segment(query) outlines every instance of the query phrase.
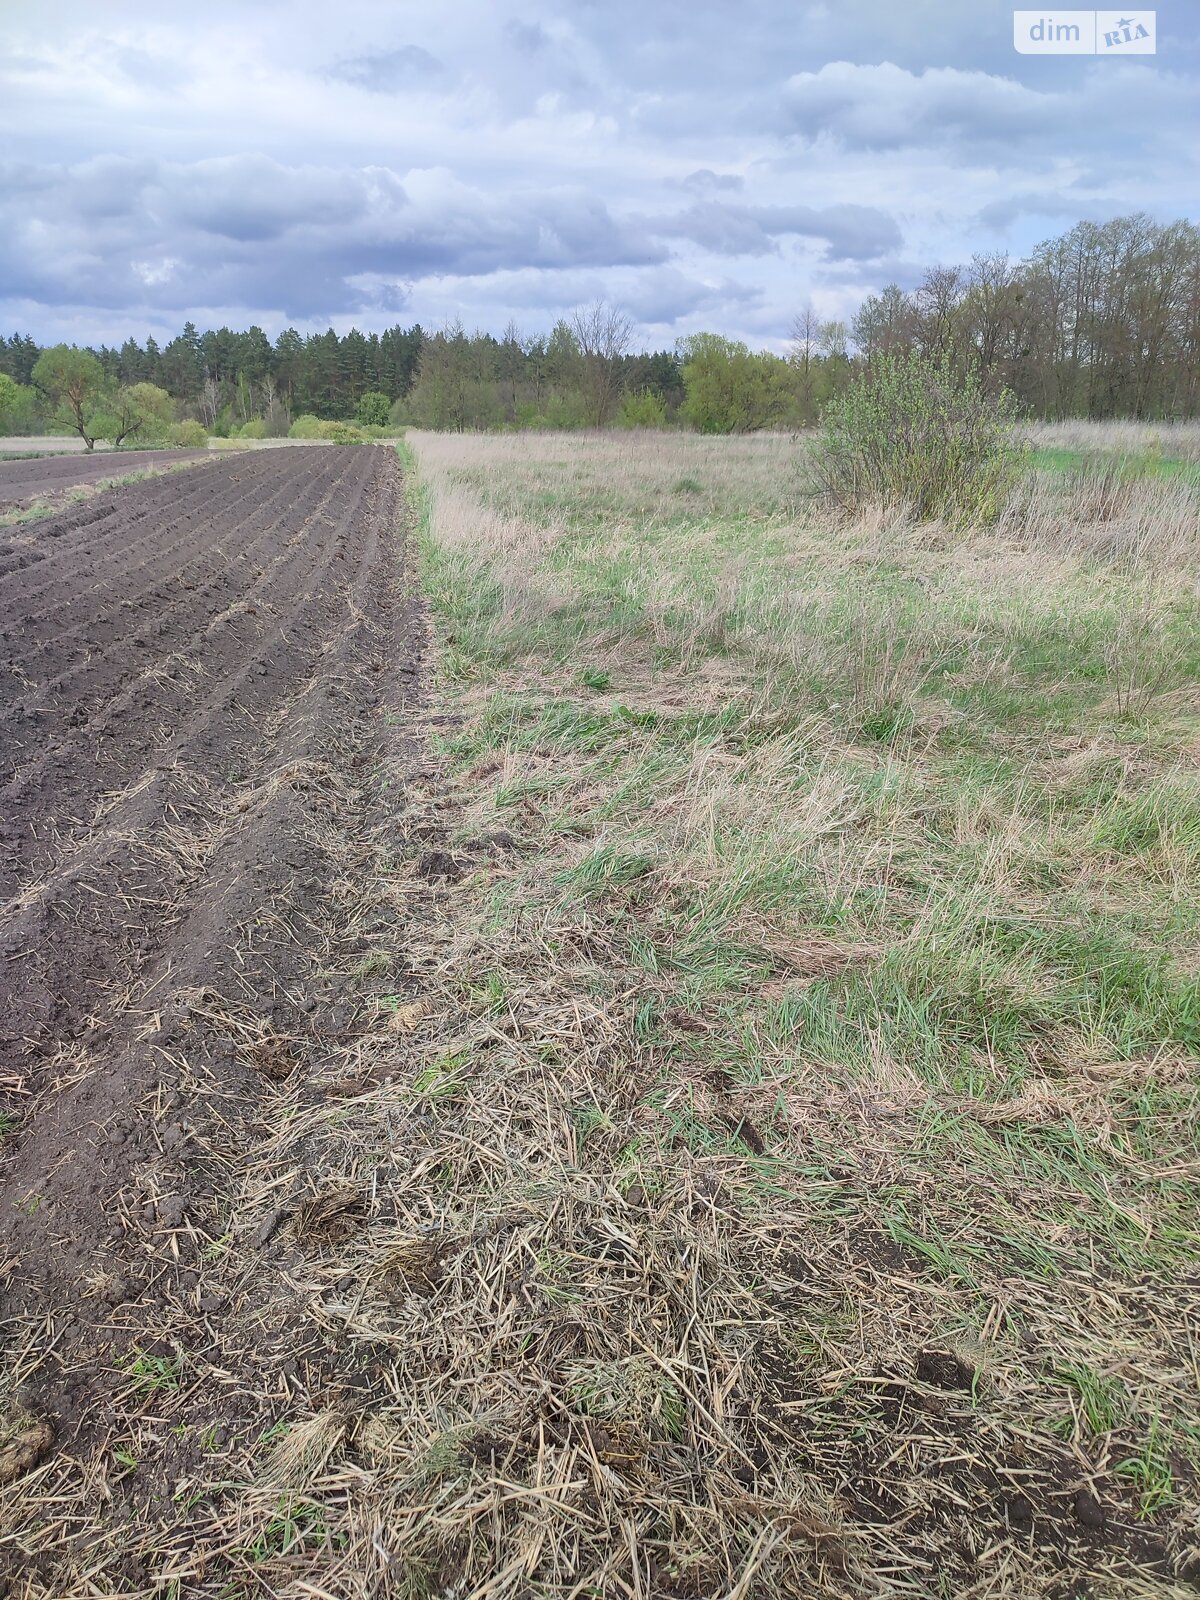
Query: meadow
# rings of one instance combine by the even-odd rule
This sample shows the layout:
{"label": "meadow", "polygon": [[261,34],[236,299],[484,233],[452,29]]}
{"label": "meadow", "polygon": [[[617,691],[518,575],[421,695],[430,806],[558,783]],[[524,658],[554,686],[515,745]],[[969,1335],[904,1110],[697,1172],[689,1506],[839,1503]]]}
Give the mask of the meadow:
{"label": "meadow", "polygon": [[[1196,430],[1038,429],[1031,469],[997,527],[963,534],[880,511],[837,524],[811,498],[803,442],[787,436],[408,434],[437,646],[431,806],[464,837],[502,840],[501,861],[459,873],[434,933],[423,925],[429,1114],[462,1155],[442,1175],[451,1211],[510,1220],[520,1247],[441,1290],[437,1331],[410,1326],[415,1371],[438,1345],[439,1391],[462,1417],[486,1418],[494,1454],[520,1438],[518,1394],[574,1420],[597,1471],[590,1499],[541,1487],[467,1530],[455,1477],[405,1534],[415,1561],[437,1527],[431,1571],[452,1547],[465,1592],[499,1595],[518,1566],[549,1591],[685,1594],[1156,1595],[1188,1592],[1200,1428],[1197,1357],[1200,804],[1200,493],[1187,471],[1162,473],[1155,462],[1196,460]],[[479,1300],[500,1308],[518,1257],[537,1317],[515,1368],[478,1329]]]}

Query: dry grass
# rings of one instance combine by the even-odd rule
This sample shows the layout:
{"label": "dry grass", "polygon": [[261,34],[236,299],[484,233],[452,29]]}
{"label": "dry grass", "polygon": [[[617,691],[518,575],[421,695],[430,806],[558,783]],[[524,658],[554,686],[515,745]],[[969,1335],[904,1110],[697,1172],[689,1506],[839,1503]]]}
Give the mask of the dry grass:
{"label": "dry grass", "polygon": [[1083,537],[1049,483],[1029,520],[984,542],[874,517],[833,543],[797,490],[791,441],[642,440],[417,437],[445,671],[466,720],[446,737],[430,813],[460,837],[465,873],[443,887],[437,928],[413,916],[421,1054],[398,1233],[436,1253],[435,1327],[358,1299],[372,1332],[406,1351],[404,1401],[385,1449],[405,1510],[397,1539],[420,1574],[405,1593],[1046,1595],[1067,1572],[1113,1595],[1184,1593],[1198,1421],[1193,1355],[1195,1024],[1194,794],[1178,765],[1194,724],[1149,664],[1160,642],[1188,683],[1196,663],[1178,650],[1191,584]]}

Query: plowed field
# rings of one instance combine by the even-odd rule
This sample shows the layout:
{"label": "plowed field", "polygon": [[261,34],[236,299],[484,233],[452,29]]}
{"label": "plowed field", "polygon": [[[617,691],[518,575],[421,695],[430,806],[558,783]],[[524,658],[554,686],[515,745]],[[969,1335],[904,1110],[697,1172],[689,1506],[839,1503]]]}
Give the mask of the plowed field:
{"label": "plowed field", "polygon": [[[248,1371],[269,1369],[284,1307],[264,1326],[255,1268],[272,1226],[225,1254],[233,1232],[238,1152],[263,1140],[262,1086],[277,1082],[343,1024],[322,967],[338,844],[363,826],[382,696],[400,696],[414,663],[400,575],[402,475],[391,451],[327,447],[241,455],[194,472],[138,482],[35,525],[0,565],[0,749],[2,756],[0,1003],[3,1312],[8,1332],[0,1453],[0,1593],[91,1593],[78,1540],[133,1594],[147,1578],[117,1532],[126,1517],[147,1536],[199,1459],[238,1433],[236,1390]],[[194,1425],[144,1431],[167,1397],[195,1408]],[[183,1397],[177,1355],[185,1347],[208,1375]],[[296,1351],[264,1392],[301,1384]]]}
{"label": "plowed field", "polygon": [[109,452],[94,454],[68,454],[7,461],[0,459],[0,507],[25,504],[33,498],[118,478],[126,474],[169,469],[183,463],[205,459],[205,451],[156,450]]}

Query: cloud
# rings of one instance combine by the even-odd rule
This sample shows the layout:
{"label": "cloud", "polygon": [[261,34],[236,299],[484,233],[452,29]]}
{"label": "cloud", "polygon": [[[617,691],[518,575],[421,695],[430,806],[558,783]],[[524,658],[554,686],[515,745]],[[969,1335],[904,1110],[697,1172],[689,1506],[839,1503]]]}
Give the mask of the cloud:
{"label": "cloud", "polygon": [[1005,233],[1022,217],[1045,217],[1069,224],[1085,218],[1099,219],[1111,214],[1111,207],[1102,200],[1090,200],[1068,192],[1042,191],[1028,191],[1014,193],[991,202],[980,209],[977,215],[981,225],[996,232]]}
{"label": "cloud", "polygon": [[534,56],[546,50],[551,44],[550,34],[537,22],[526,22],[516,19],[511,19],[505,25],[504,31],[509,41],[518,52],[527,56]]}
{"label": "cloud", "polygon": [[368,273],[390,283],[444,272],[473,277],[520,266],[605,268],[662,261],[667,253],[642,230],[614,218],[602,201],[580,189],[489,191],[463,182],[444,169],[413,170],[403,179],[388,168],[289,167],[256,155],[184,164],[111,160],[69,168],[27,165],[0,172],[0,271],[10,296],[33,295],[50,304],[119,305],[123,299],[186,311],[194,300],[277,305],[297,316],[325,316],[358,300],[353,281]]}
{"label": "cloud", "polygon": [[341,60],[327,70],[330,76],[379,94],[395,94],[414,87],[424,87],[447,74],[445,64],[420,46],[404,45],[391,50],[366,54]]}
{"label": "cloud", "polygon": [[872,66],[835,60],[815,71],[794,74],[786,83],[778,123],[780,130],[813,141],[828,139],[848,150],[889,151],[923,146],[950,149],[959,162],[1036,146],[1051,158],[1068,149],[1143,137],[1148,124],[1190,117],[1195,87],[1163,73],[1127,62],[1084,68],[1084,76],[1050,89],[1035,88],[1006,75],[933,66],[917,73],[887,61]]}
{"label": "cloud", "polygon": [[378,219],[390,219],[407,204],[407,196],[398,178],[385,168],[368,168],[354,173],[326,167],[289,167],[261,156],[238,156],[163,167],[156,172],[154,184],[162,214],[178,227],[239,242],[276,241],[292,229],[347,228],[373,214]]}
{"label": "cloud", "polygon": [[53,31],[34,0],[7,0],[0,46],[0,100],[8,113],[0,175],[0,326],[110,335],[220,315],[248,322],[381,326],[401,314],[432,322],[447,314],[498,331],[511,314],[539,327],[596,294],[622,300],[647,329],[706,326],[746,339],[784,339],[795,307],[811,296],[842,314],[866,291],[1001,244],[1020,253],[1082,216],[1100,219],[1142,209],[1165,221],[1187,211],[1196,190],[1195,98],[1200,50],[1160,16],[1160,57],[1121,62],[1024,58],[1011,51],[1011,15],[995,0],[968,7],[949,0],[766,0],[734,29],[722,0],[470,0],[425,10],[411,32],[371,0],[340,0],[333,34],[326,0],[207,0],[204,9],[59,0]]}
{"label": "cloud", "polygon": [[706,167],[690,173],[681,180],[682,187],[704,194],[708,194],[718,191],[741,191],[744,187],[744,178],[737,174],[727,173],[718,173]]}
{"label": "cloud", "polygon": [[652,225],[662,236],[687,238],[717,255],[761,255],[777,250],[777,239],[788,235],[814,238],[825,242],[827,260],[870,260],[898,247],[902,239],[896,220],[877,208],[848,204],[817,208],[803,205],[779,206],[750,206],[705,200],[677,214],[657,219]]}
{"label": "cloud", "polygon": [[731,313],[739,314],[762,303],[765,294],[761,287],[723,276],[715,281],[702,280],[671,267],[645,274],[623,292],[622,304],[636,320],[644,324],[671,329],[681,322],[694,323],[701,313],[726,323]]}
{"label": "cloud", "polygon": [[942,68],[915,73],[888,62],[869,67],[841,61],[827,64],[818,71],[796,74],[788,80],[784,95],[783,122],[787,130],[813,140],[829,135],[847,148],[894,149],[929,142],[948,144],[965,137],[972,141],[1025,140],[1047,131],[1060,119],[1055,95],[1038,92],[1015,81],[981,72]]}

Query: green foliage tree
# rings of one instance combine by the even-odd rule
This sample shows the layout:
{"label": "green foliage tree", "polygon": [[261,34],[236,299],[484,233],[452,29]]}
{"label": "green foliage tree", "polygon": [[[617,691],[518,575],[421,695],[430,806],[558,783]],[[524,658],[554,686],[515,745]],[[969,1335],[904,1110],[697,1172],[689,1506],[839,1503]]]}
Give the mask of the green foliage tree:
{"label": "green foliage tree", "polygon": [[794,426],[799,422],[797,376],[787,362],[769,352],[753,353],[746,345],[709,333],[701,333],[679,341],[685,396],[682,415],[699,432],[717,434],[753,431],[769,427]]}
{"label": "green foliage tree", "polygon": [[956,528],[993,521],[1000,512],[1020,471],[1020,453],[1015,439],[1016,403],[1008,392],[989,397],[976,373],[957,374],[948,356],[936,360],[913,353],[876,355],[869,369],[824,407],[820,437],[811,454],[811,467],[818,488],[832,505],[846,514],[856,514],[873,505],[906,509],[919,519],[942,519]]}
{"label": "green foliage tree", "polygon": [[116,450],[128,439],[132,438],[139,444],[165,441],[174,416],[174,403],[165,391],[146,381],[114,390],[110,384],[98,402],[99,409],[91,415],[90,428],[95,437],[110,440]]}
{"label": "green foliage tree", "polygon": [[19,395],[19,386],[7,373],[0,373],[0,433],[8,432],[10,415],[15,413]]}
{"label": "green foliage tree", "polygon": [[388,396],[380,391],[366,391],[359,401],[356,414],[356,420],[360,426],[372,426],[383,427],[387,426],[390,418],[391,402]]}
{"label": "green foliage tree", "polygon": [[44,351],[35,364],[31,375],[33,385],[43,394],[54,409],[55,420],[77,432],[88,451],[93,450],[97,438],[106,437],[111,420],[103,409],[110,395],[110,387],[99,359],[92,352],[61,344]]}
{"label": "green foliage tree", "polygon": [[150,382],[142,381],[131,385],[119,391],[118,399],[122,413],[128,422],[122,437],[137,433],[140,442],[165,440],[175,419],[175,405],[171,397],[165,390]]}
{"label": "green foliage tree", "polygon": [[204,356],[198,331],[192,321],[187,321],[180,335],[169,343],[162,353],[160,379],[174,396],[193,401],[201,392],[204,376]]}
{"label": "green foliage tree", "polygon": [[0,432],[15,435],[41,432],[45,424],[45,397],[30,385],[14,382],[12,389],[5,389],[3,398],[0,402]]}

